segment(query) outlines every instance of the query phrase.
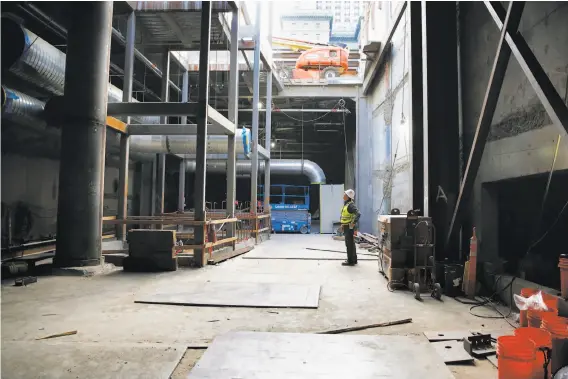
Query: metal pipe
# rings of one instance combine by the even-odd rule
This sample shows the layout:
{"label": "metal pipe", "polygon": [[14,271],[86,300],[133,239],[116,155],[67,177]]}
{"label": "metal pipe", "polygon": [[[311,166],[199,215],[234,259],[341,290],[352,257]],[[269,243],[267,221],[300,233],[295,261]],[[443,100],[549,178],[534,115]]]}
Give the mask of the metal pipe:
{"label": "metal pipe", "polygon": [[[319,165],[314,162],[309,160],[293,159],[272,159],[270,167],[272,175],[305,175],[309,180],[311,184],[325,184],[326,180],[325,174]],[[207,173],[219,173],[221,174],[226,172],[226,160],[213,160],[209,159],[207,163]],[[250,173],[251,167],[251,161],[246,160],[236,162],[236,172],[238,176],[245,174]],[[195,161],[186,161],[186,168],[188,172],[195,172]],[[259,165],[259,171],[262,173],[265,169],[265,162],[261,161]]]}
{"label": "metal pipe", "polygon": [[67,48],[66,65],[68,69],[65,75],[65,113],[62,128],[56,251],[54,265],[61,267],[84,266],[97,265],[101,263],[101,250],[104,156],[106,121],[106,113],[112,20],[112,1],[81,3],[81,12],[75,12],[75,18],[71,19]]}
{"label": "metal pipe", "polygon": [[[4,18],[2,22],[2,35],[11,36],[2,41],[2,69],[8,69],[13,74],[24,81],[32,83],[41,88],[48,93],[58,96],[63,95],[64,91],[66,60],[66,54],[12,20]],[[123,91],[112,85],[108,85],[108,103],[123,102]],[[137,117],[132,120],[138,123],[148,123],[155,124],[160,122],[158,117]],[[50,101],[46,105],[46,111],[50,113]],[[57,113],[61,110],[53,110]]]}
{"label": "metal pipe", "polygon": [[45,103],[21,92],[3,86],[1,87],[2,95],[2,118],[10,121],[18,125],[24,126],[37,131],[46,131],[47,124],[43,118],[43,114],[45,107]]}

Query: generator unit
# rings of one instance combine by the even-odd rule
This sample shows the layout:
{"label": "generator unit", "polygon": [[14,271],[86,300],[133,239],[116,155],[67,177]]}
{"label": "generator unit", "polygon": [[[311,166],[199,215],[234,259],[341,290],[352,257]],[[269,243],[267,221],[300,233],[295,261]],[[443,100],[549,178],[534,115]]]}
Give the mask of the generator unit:
{"label": "generator unit", "polygon": [[381,246],[379,257],[379,270],[388,280],[389,289],[393,290],[402,287],[406,287],[415,293],[415,297],[419,299],[422,292],[431,290],[433,296],[439,299],[441,295],[441,286],[436,282],[435,273],[435,229],[430,217],[421,216],[417,211],[410,211],[402,216],[398,210],[394,209],[389,215],[380,215],[378,218]]}

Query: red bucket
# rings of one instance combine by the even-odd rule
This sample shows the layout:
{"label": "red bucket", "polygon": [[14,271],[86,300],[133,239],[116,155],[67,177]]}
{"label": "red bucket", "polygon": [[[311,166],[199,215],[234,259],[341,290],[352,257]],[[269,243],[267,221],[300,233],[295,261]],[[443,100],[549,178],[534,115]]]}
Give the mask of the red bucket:
{"label": "red bucket", "polygon": [[525,338],[516,336],[502,336],[497,339],[498,373],[498,379],[533,379],[533,368],[535,357],[535,343]]}
{"label": "red bucket", "polygon": [[[544,353],[538,349],[541,348],[552,348],[552,341],[551,334],[547,330],[530,327],[522,327],[515,330],[515,336],[523,338],[532,341],[535,345],[535,359],[533,363],[533,379],[543,379],[543,369],[545,361]],[[551,367],[549,364],[548,369],[548,377],[551,377]]]}

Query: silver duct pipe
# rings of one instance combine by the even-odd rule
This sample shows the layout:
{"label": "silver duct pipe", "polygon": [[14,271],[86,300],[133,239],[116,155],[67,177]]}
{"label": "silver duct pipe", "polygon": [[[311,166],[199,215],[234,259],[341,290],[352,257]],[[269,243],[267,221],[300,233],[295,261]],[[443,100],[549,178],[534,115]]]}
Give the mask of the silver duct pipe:
{"label": "silver duct pipe", "polygon": [[[64,92],[66,54],[12,20],[7,18],[2,18],[2,35],[9,37],[2,40],[2,65],[9,69],[11,73],[23,80],[34,84],[42,88],[49,93],[60,97]],[[118,88],[109,83],[108,94],[108,103],[122,102],[122,91]],[[159,123],[159,117],[134,117],[130,119],[135,123],[154,124]]]}
{"label": "silver duct pipe", "polygon": [[2,118],[10,121],[16,124],[36,130],[40,131],[46,129],[46,123],[43,117],[45,103],[21,92],[3,86],[1,87],[2,97]]}
{"label": "silver duct pipe", "polygon": [[[130,152],[146,154],[156,154],[160,153],[167,154],[196,154],[196,136],[179,136],[139,135],[134,135],[130,137]],[[227,154],[228,142],[226,136],[218,135],[207,136],[207,154]],[[244,129],[237,129],[237,142],[236,146],[237,154],[243,154],[248,156],[250,149],[250,129],[242,128]]]}
{"label": "silver duct pipe", "polygon": [[[293,159],[271,159],[270,166],[271,174],[276,175],[304,175],[309,179],[311,184],[325,184],[326,180],[325,175],[321,167],[314,162],[309,160]],[[207,172],[216,173],[226,173],[226,161],[214,160],[207,160]],[[237,161],[236,165],[237,175],[250,174],[252,162],[248,160],[246,161]],[[196,161],[186,161],[186,170],[189,172],[194,172],[196,168]],[[264,173],[265,162],[261,161],[259,164],[259,172]]]}

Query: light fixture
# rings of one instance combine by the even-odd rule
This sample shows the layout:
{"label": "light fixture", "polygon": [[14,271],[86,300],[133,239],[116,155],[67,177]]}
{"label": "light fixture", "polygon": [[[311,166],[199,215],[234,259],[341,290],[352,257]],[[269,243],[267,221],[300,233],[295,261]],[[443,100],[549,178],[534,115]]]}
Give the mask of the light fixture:
{"label": "light fixture", "polygon": [[258,108],[261,109],[263,108],[263,103],[262,102],[258,102]]}
{"label": "light fixture", "polygon": [[271,143],[271,147],[273,148],[277,145],[276,144],[273,140]]}

